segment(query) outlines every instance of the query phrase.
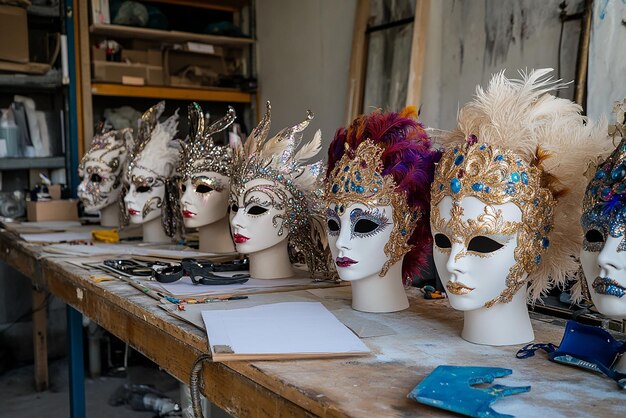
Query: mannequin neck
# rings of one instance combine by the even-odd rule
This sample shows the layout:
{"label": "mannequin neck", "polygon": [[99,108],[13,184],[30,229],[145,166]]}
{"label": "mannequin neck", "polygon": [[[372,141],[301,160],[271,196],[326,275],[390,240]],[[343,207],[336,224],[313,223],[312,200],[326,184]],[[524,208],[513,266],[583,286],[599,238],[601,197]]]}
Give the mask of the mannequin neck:
{"label": "mannequin neck", "polygon": [[228,253],[235,252],[235,249],[230,232],[230,225],[228,216],[226,216],[221,219],[212,223],[198,228],[199,240],[199,249],[201,252],[216,253]]}
{"label": "mannequin neck", "polygon": [[162,226],[160,217],[156,217],[158,218],[142,223],[143,237],[143,242],[152,243],[171,243],[171,238],[167,236]]}
{"label": "mannequin neck", "polygon": [[386,275],[382,277],[377,274],[359,280],[351,281],[352,293],[352,305],[353,309],[364,312],[381,313],[401,311],[409,307],[409,302],[402,281],[402,263],[400,260],[390,267]]}
{"label": "mannequin neck", "polygon": [[473,343],[486,345],[499,346],[523,344],[534,340],[534,335],[526,303],[525,287],[517,292],[509,303],[497,303],[489,308],[484,307],[464,313],[464,324],[461,338]]}
{"label": "mannequin neck", "polygon": [[119,208],[117,202],[107,206],[100,210],[100,222],[101,226],[106,227],[119,227]]}
{"label": "mannequin neck", "polygon": [[293,276],[293,270],[289,259],[288,250],[288,239],[284,239],[283,241],[271,247],[261,251],[250,254],[248,254],[250,265],[250,277],[257,279],[268,279],[285,278]]}

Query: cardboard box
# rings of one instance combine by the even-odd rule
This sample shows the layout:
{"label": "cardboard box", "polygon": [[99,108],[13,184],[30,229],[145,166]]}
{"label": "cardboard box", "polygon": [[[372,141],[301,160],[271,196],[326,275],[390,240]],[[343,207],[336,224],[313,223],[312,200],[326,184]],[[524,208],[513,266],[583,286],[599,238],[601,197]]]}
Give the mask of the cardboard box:
{"label": "cardboard box", "polygon": [[127,60],[131,63],[141,63],[153,66],[162,67],[162,54],[160,50],[156,49],[140,50],[128,49],[124,48],[121,53],[121,58],[122,62],[126,62]]}
{"label": "cardboard box", "polygon": [[96,46],[92,46],[91,51],[91,60],[94,61],[106,62],[106,53],[105,49],[99,48],[94,47]]}
{"label": "cardboard box", "polygon": [[148,55],[147,51],[136,50],[128,49],[122,49],[121,54],[121,62],[140,63],[147,63],[148,61],[147,55]]}
{"label": "cardboard box", "polygon": [[27,221],[63,221],[78,220],[77,200],[51,200],[49,201],[27,201]]}
{"label": "cardboard box", "polygon": [[157,49],[149,49],[147,52],[147,65],[162,67],[163,65],[163,55],[161,50]]}
{"label": "cardboard box", "polygon": [[[147,84],[150,85],[163,85],[163,68],[160,66],[153,66],[146,64],[132,64],[113,62],[104,62],[94,61],[92,64],[92,77],[94,81],[139,85]],[[143,83],[138,80],[143,78]]]}
{"label": "cardboard box", "polygon": [[224,51],[222,46],[217,46],[210,44],[206,44],[197,42],[193,42],[189,41],[182,44],[181,46],[183,51],[202,54],[215,55],[220,56],[224,56]]}
{"label": "cardboard box", "polygon": [[144,64],[130,64],[114,62],[102,62],[94,61],[92,64],[93,69],[92,76],[93,80],[116,83],[122,83],[123,77],[125,76],[146,78],[146,69]]}
{"label": "cardboard box", "polygon": [[13,6],[0,5],[0,40],[0,60],[22,63],[29,63],[29,44],[27,20],[27,14],[26,9]]}
{"label": "cardboard box", "polygon": [[61,185],[57,184],[53,184],[55,185],[49,185],[48,188],[48,192],[51,198],[51,199],[56,200],[61,199]]}

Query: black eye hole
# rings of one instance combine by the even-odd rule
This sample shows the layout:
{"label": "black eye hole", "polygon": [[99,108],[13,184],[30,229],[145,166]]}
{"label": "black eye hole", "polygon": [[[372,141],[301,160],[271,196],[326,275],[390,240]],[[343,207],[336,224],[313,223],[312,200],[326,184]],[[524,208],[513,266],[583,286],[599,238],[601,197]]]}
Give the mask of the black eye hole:
{"label": "black eye hole", "polygon": [[599,231],[595,229],[590,229],[592,230],[587,231],[585,235],[585,238],[587,242],[592,243],[600,243],[604,242],[604,238],[603,234]]}
{"label": "black eye hole", "polygon": [[332,219],[329,219],[327,222],[329,231],[336,232],[340,230],[340,228],[339,224],[336,220]]}
{"label": "black eye hole", "polygon": [[490,253],[498,250],[503,247],[503,245],[490,238],[483,236],[479,236],[472,238],[468,246],[468,251],[471,251],[481,253]]}
{"label": "black eye hole", "polygon": [[185,184],[181,184],[181,185],[180,187],[182,192],[184,193],[186,190],[186,186]]}
{"label": "black eye hole", "polygon": [[238,212],[239,208],[239,206],[233,203],[234,204],[231,204],[230,208],[231,212],[236,213]]}
{"label": "black eye hole", "polygon": [[377,223],[367,219],[362,219],[357,221],[354,227],[354,232],[361,233],[368,233],[374,231],[379,225]]}
{"label": "black eye hole", "polygon": [[95,173],[91,175],[90,180],[92,182],[96,183],[100,183],[102,181],[102,177],[98,174]]}
{"label": "black eye hole", "polygon": [[202,184],[201,184],[197,186],[195,190],[198,193],[202,193],[200,194],[208,193],[214,190],[214,189],[206,185]]}
{"label": "black eye hole", "polygon": [[436,246],[440,248],[451,248],[451,242],[449,238],[445,235],[440,233],[437,233],[434,238]]}
{"label": "black eye hole", "polygon": [[268,211],[268,209],[261,206],[256,205],[251,207],[248,210],[248,214],[251,215],[260,215]]}
{"label": "black eye hole", "polygon": [[147,186],[139,186],[135,188],[138,193],[142,193],[149,192],[151,189],[151,187]]}

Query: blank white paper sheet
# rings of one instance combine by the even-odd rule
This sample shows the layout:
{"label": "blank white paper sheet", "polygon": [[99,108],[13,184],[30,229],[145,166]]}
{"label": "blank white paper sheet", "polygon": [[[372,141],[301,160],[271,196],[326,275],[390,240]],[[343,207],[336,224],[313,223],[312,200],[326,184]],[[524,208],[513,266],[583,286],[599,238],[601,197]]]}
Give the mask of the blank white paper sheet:
{"label": "blank white paper sheet", "polygon": [[302,358],[322,358],[361,355],[371,352],[367,346],[350,330],[319,302],[284,302],[239,309],[202,311],[202,316],[207,332],[211,353],[214,361],[295,359]]}

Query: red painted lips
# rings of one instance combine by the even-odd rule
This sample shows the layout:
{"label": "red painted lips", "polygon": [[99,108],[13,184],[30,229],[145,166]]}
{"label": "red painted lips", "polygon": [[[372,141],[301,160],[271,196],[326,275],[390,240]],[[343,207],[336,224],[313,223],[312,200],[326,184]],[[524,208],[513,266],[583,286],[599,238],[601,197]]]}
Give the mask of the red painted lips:
{"label": "red painted lips", "polygon": [[358,263],[358,261],[356,261],[350,258],[346,257],[338,257],[336,260],[336,265],[340,267],[348,267],[354,264]]}
{"label": "red painted lips", "polygon": [[245,243],[245,242],[249,240],[249,238],[243,235],[239,234],[234,234],[233,237],[234,242],[237,244]]}
{"label": "red painted lips", "polygon": [[188,210],[184,210],[183,213],[183,217],[186,218],[191,218],[195,216],[197,214],[193,212]]}
{"label": "red painted lips", "polygon": [[130,216],[134,216],[139,214],[140,212],[137,210],[130,208],[128,209],[128,213]]}

